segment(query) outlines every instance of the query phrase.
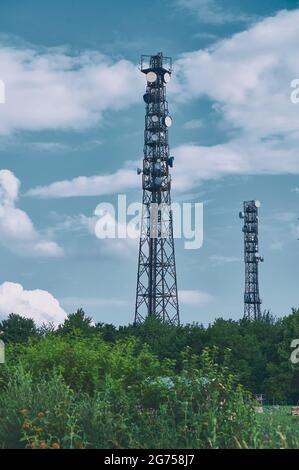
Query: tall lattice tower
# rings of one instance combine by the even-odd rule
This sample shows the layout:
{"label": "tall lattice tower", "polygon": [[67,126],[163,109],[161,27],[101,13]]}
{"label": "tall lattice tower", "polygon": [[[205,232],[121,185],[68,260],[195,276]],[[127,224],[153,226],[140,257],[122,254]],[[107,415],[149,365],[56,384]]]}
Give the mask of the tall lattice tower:
{"label": "tall lattice tower", "polygon": [[145,123],[143,168],[137,170],[137,174],[142,174],[143,204],[139,252],[135,315],[135,323],[142,323],[146,317],[152,315],[164,321],[175,325],[179,325],[179,312],[173,232],[173,216],[171,208],[171,182],[170,169],[173,165],[173,158],[169,154],[168,130],[172,123],[166,98],[166,84],[170,81],[172,70],[172,59],[164,56],[161,52],[156,55],[141,57],[141,71],[145,74],[147,82],[146,91],[143,97],[146,107]]}
{"label": "tall lattice tower", "polygon": [[259,254],[258,223],[258,210],[260,206],[260,201],[245,201],[243,204],[243,211],[239,213],[240,218],[244,220],[243,233],[244,231],[244,250],[245,272],[245,283],[244,306],[244,317],[250,320],[261,319],[261,301],[259,293],[259,288],[258,269],[259,263],[264,261],[263,257]]}

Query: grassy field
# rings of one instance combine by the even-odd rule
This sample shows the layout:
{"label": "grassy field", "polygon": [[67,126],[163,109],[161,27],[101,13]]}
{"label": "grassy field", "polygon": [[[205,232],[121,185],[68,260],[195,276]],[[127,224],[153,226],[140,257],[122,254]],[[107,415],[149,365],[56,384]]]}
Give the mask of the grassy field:
{"label": "grassy field", "polygon": [[288,406],[264,406],[264,412],[260,414],[258,413],[256,417],[257,423],[257,427],[259,430],[259,435],[260,445],[257,447],[276,448],[299,448],[299,417],[292,416],[292,407]]}

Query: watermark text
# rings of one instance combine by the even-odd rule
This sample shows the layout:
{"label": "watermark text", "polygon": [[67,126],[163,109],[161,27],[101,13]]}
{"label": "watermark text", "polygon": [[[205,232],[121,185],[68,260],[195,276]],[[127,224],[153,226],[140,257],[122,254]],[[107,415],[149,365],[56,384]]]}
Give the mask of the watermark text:
{"label": "watermark text", "polygon": [[294,364],[298,364],[299,362],[299,339],[294,339],[291,343],[291,347],[293,350],[291,356],[291,362]]}
{"label": "watermark text", "polygon": [[123,239],[129,238],[136,239],[142,236],[147,236],[151,238],[167,238],[184,239],[184,248],[189,250],[201,248],[203,244],[203,204],[186,202],[169,204],[164,202],[143,204],[136,202],[127,205],[126,195],[120,194],[118,197],[117,209],[110,203],[100,203],[96,208],[94,213],[98,220],[95,225],[95,235],[100,239],[114,238]]}

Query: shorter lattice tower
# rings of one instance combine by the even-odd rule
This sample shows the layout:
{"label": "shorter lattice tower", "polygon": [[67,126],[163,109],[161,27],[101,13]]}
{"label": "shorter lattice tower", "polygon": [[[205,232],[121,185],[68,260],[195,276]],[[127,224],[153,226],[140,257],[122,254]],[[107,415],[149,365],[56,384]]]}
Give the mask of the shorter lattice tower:
{"label": "shorter lattice tower", "polygon": [[259,263],[264,261],[263,257],[259,254],[258,223],[258,210],[261,205],[259,201],[245,201],[243,204],[243,211],[239,213],[240,218],[244,220],[243,232],[244,234],[244,250],[245,272],[245,282],[244,305],[244,318],[251,320],[256,320],[261,318],[261,302],[259,291],[259,284],[258,269]]}

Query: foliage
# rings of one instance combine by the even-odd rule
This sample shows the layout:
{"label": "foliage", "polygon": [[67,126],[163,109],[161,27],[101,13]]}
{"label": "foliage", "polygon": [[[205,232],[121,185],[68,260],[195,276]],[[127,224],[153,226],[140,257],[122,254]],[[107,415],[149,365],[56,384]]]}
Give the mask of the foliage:
{"label": "foliage", "polygon": [[[234,435],[247,439],[251,428],[253,403],[242,387],[236,385],[235,379],[226,366],[217,366],[207,349],[200,358],[187,350],[183,353],[181,373],[176,373],[169,361],[160,361],[145,347],[134,357],[134,343],[129,340],[101,351],[105,365],[103,381],[91,392],[74,389],[69,376],[63,377],[64,370],[50,368],[46,377],[28,366],[34,357],[32,350],[26,360],[20,355],[18,364],[6,367],[6,381],[2,380],[0,394],[0,441],[2,447],[59,448],[101,447],[105,448],[134,447],[221,447],[234,446]],[[78,361],[81,367],[81,360],[76,354],[73,365]],[[103,371],[103,364],[97,364],[98,369]],[[35,353],[39,356],[40,351],[35,348]],[[56,342],[56,337],[49,341]]]}
{"label": "foliage", "polygon": [[219,319],[206,328],[197,324],[176,327],[161,323],[151,316],[143,325],[116,328],[112,325],[95,324],[79,309],[75,314],[71,314],[59,328],[55,329],[50,324],[38,329],[33,321],[12,314],[0,324],[6,344],[6,364],[0,366],[0,447],[5,448],[178,448],[283,448],[299,446],[298,421],[292,421],[285,408],[270,408],[262,415],[256,414],[253,394],[263,393],[271,400],[282,400],[295,404],[299,397],[296,379],[298,367],[290,363],[291,341],[299,336],[299,312],[294,310],[289,317],[277,320],[266,314],[260,321],[252,322]]}
{"label": "foliage", "polygon": [[8,318],[0,322],[0,330],[2,333],[2,339],[6,342],[22,343],[27,341],[29,338],[37,335],[37,328],[33,319],[29,319],[13,313],[8,316]]}

